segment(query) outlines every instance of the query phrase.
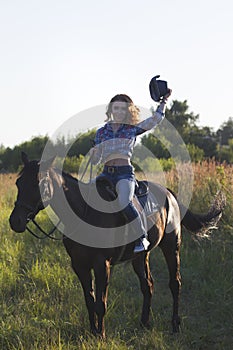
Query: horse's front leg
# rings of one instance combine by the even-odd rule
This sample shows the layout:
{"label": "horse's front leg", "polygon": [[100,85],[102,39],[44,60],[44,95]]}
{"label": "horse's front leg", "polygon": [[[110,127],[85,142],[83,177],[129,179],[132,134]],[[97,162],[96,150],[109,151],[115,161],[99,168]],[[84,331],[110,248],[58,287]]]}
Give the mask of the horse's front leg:
{"label": "horse's front leg", "polygon": [[95,312],[97,316],[98,320],[97,331],[99,335],[103,338],[105,338],[105,336],[104,317],[107,309],[107,299],[108,287],[110,275],[110,262],[103,257],[99,257],[96,261],[94,265],[95,282],[96,286],[96,295]]}
{"label": "horse's front leg", "polygon": [[149,262],[149,253],[145,253],[147,254],[140,254],[137,258],[132,261],[132,263],[134,270],[139,278],[141,290],[143,294],[143,303],[141,319],[141,324],[146,327],[150,326],[149,325],[149,319],[151,306],[151,302],[153,291],[153,287],[154,285],[152,276],[150,271]]}
{"label": "horse's front leg", "polygon": [[93,285],[93,281],[91,271],[91,269],[86,267],[80,266],[73,261],[72,262],[72,267],[79,279],[83,289],[86,305],[88,311],[90,326],[90,330],[95,336],[97,332],[97,331],[95,319],[95,297]]}

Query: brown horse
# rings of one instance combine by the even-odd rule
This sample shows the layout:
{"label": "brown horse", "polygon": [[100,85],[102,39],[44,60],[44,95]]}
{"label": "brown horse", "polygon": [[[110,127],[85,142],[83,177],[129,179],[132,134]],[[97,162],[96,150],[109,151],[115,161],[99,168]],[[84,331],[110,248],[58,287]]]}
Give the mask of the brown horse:
{"label": "brown horse", "polygon": [[[68,203],[72,210],[85,224],[77,225],[74,239],[64,232],[63,243],[71,259],[72,266],[81,283],[89,316],[91,333],[105,337],[104,318],[107,306],[107,295],[111,266],[124,261],[131,260],[135,272],[139,278],[143,299],[141,322],[142,326],[148,326],[153,288],[153,281],[149,265],[149,255],[151,250],[157,246],[161,248],[167,263],[170,278],[169,285],[173,299],[172,327],[174,332],[179,332],[180,320],[178,313],[180,291],[181,287],[180,264],[181,223],[189,230],[193,232],[200,232],[203,228],[207,231],[217,223],[221,216],[223,205],[223,200],[216,201],[206,215],[195,214],[178,202],[174,194],[169,190],[159,185],[150,183],[150,189],[154,194],[159,204],[159,208],[150,219],[154,222],[149,229],[148,236],[150,242],[149,251],[134,255],[134,241],[121,246],[104,247],[88,246],[78,241],[79,234],[89,235],[88,227],[96,228],[97,232],[107,228],[124,227],[125,219],[121,212],[115,213],[106,213],[97,210],[86,204],[82,192],[86,190],[87,196],[92,197],[92,190],[91,185],[82,183],[70,175],[55,169],[52,165],[52,159],[41,163],[35,160],[29,161],[26,154],[22,152],[22,159],[24,166],[16,182],[18,193],[15,205],[10,217],[10,224],[12,229],[17,232],[23,232],[26,228],[28,220],[35,217],[46,205],[50,205],[53,210],[63,223],[67,233],[70,226],[69,220],[64,209],[64,199]],[[95,291],[93,287],[92,269],[94,271],[95,281]],[[103,195],[107,198],[109,194],[102,188]],[[166,230],[169,225],[170,229]]]}

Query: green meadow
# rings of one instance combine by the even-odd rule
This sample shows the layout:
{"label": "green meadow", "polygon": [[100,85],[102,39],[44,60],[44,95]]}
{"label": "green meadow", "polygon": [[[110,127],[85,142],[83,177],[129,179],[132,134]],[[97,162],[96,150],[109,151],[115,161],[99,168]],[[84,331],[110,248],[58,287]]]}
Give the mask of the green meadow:
{"label": "green meadow", "polygon": [[[233,166],[206,161],[194,165],[194,189],[190,207],[193,211],[202,213],[207,211],[216,192],[220,189],[226,194],[227,204],[218,228],[213,231],[210,238],[196,241],[191,234],[183,229],[183,240],[181,254],[182,291],[180,304],[181,332],[175,335],[171,333],[172,298],[168,286],[168,269],[159,248],[154,249],[150,256],[150,264],[155,283],[151,314],[151,328],[144,330],[139,325],[142,303],[142,298],[137,277],[134,273],[130,263],[118,265],[113,268],[110,282],[107,313],[105,318],[107,338],[106,342],[94,337],[89,333],[89,322],[80,283],[70,266],[70,261],[61,241],[38,240],[26,232],[19,235],[10,229],[8,219],[13,208],[16,194],[15,174],[0,175],[0,350],[72,350],[76,349],[91,350],[103,349],[120,350],[133,349],[137,350],[200,349],[232,350],[233,346],[233,199]],[[173,170],[166,174],[168,186],[176,190],[176,175]],[[50,223],[45,213],[41,212],[37,221],[49,231]]]}

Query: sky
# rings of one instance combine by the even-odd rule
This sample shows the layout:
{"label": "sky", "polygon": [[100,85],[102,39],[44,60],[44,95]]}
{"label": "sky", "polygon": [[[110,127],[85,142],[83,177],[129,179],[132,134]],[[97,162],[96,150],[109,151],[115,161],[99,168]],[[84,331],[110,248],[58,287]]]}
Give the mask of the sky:
{"label": "sky", "polygon": [[[72,0],[0,0],[0,40],[1,44],[0,67],[0,146],[13,147],[36,136],[52,135],[58,129],[71,117],[90,108],[108,103],[112,96],[118,93],[126,93],[131,97],[136,105],[148,108],[155,105],[149,94],[149,83],[152,77],[159,74],[172,90],[171,100],[188,101],[189,111],[199,115],[199,126],[208,126],[216,130],[233,115],[233,43],[233,0],[162,0],[120,0],[116,1]],[[93,126],[105,119],[105,115],[93,114]],[[80,128],[83,121],[80,117]]]}

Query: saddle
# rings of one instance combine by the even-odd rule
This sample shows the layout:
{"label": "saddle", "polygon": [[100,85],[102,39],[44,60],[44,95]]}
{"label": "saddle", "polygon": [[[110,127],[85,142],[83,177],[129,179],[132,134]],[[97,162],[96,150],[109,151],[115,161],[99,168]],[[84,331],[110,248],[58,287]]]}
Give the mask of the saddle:
{"label": "saddle", "polygon": [[[136,183],[134,197],[133,201],[135,206],[136,206],[140,213],[144,210],[146,216],[148,217],[154,213],[155,212],[159,211],[159,205],[157,200],[153,194],[149,191],[149,186],[147,181],[140,181],[136,180]],[[109,195],[110,196],[110,200],[115,200],[117,197],[117,193],[114,184],[106,177],[101,175],[101,176],[96,178],[96,185],[98,190],[102,188],[102,190],[104,189]],[[102,191],[101,192],[100,194],[104,192]]]}

